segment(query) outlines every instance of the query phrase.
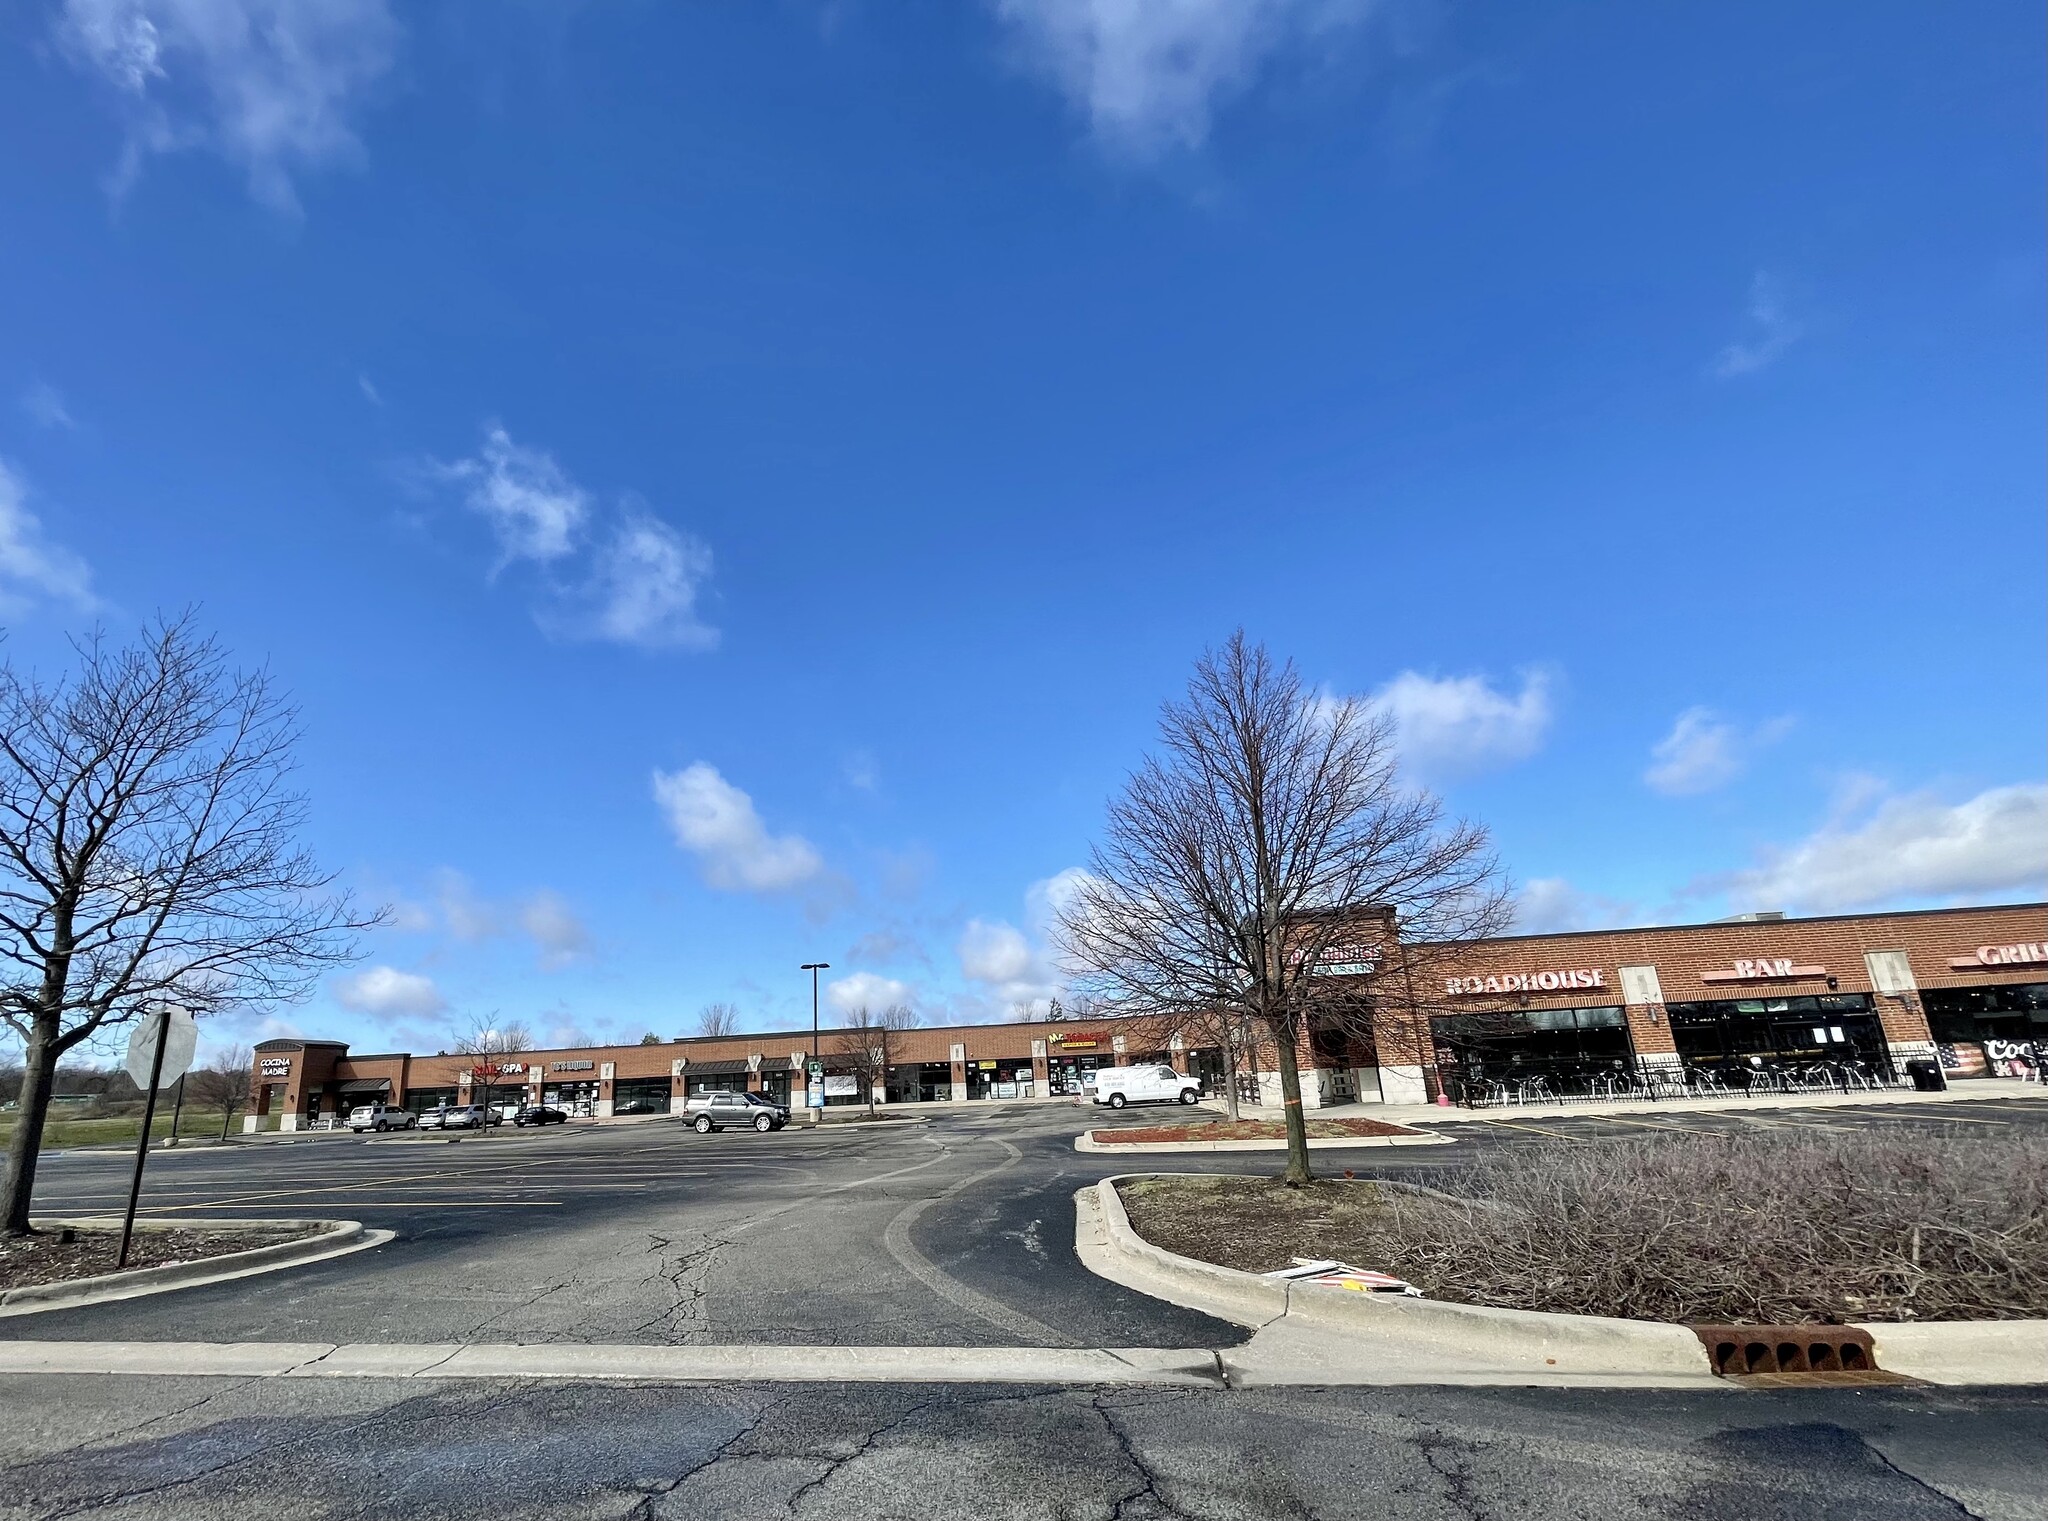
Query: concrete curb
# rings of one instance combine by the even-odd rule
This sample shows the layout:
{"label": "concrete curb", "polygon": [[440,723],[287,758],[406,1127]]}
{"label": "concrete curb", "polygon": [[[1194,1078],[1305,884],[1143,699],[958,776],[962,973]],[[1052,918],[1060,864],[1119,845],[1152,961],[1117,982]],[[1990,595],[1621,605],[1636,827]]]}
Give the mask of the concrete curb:
{"label": "concrete curb", "polygon": [[[246,1277],[336,1257],[383,1244],[394,1238],[393,1231],[365,1228],[360,1222],[316,1220],[236,1221],[180,1218],[136,1222],[137,1231],[187,1228],[244,1230],[268,1226],[314,1230],[312,1235],[193,1262],[164,1265],[49,1284],[23,1286],[0,1292],[0,1319],[109,1302]],[[118,1223],[105,1217],[37,1218],[33,1223],[38,1230],[70,1226],[103,1229]]]}
{"label": "concrete curb", "polygon": [[1399,1360],[1468,1376],[1480,1370],[1543,1377],[1598,1375],[1643,1379],[1711,1379],[1705,1346],[1686,1328],[1644,1321],[1543,1314],[1356,1293],[1332,1287],[1272,1279],[1179,1256],[1146,1241],[1132,1228],[1112,1177],[1096,1184],[1102,1227],[1111,1252],[1174,1287],[1173,1300],[1245,1325],[1266,1326],[1282,1318],[1304,1329],[1346,1333]]}
{"label": "concrete curb", "polygon": [[[1647,1321],[1540,1313],[1357,1293],[1328,1286],[1273,1280],[1179,1256],[1144,1240],[1131,1225],[1115,1185],[1129,1173],[1094,1185],[1094,1220],[1103,1250],[1133,1271],[1121,1280],[1144,1292],[1261,1330],[1240,1354],[1223,1353],[1226,1367],[1237,1381],[1276,1382],[1289,1374],[1288,1363],[1321,1350],[1311,1339],[1282,1354],[1280,1336],[1336,1332],[1366,1355],[1393,1356],[1411,1370],[1405,1381],[1469,1382],[1486,1373],[1619,1385],[1702,1383],[1729,1387],[1712,1376],[1704,1346],[1687,1327]],[[2048,1385],[2048,1319],[1986,1322],[1869,1323],[1880,1368],[1941,1385]],[[1274,1354],[1258,1356],[1266,1339],[1274,1339]]]}
{"label": "concrete curb", "polygon": [[2048,1385],[2048,1319],[1980,1322],[1866,1323],[1857,1327],[1872,1333],[1879,1367],[1941,1385]]}
{"label": "concrete curb", "polygon": [[[1082,1152],[1127,1155],[1142,1155],[1158,1153],[1285,1152],[1287,1145],[1285,1138],[1273,1139],[1131,1143],[1104,1143],[1095,1141],[1093,1130],[1076,1137],[1075,1149]],[[1363,1147],[1437,1145],[1456,1144],[1456,1138],[1432,1133],[1407,1136],[1309,1138],[1306,1145],[1312,1150],[1345,1150]]]}

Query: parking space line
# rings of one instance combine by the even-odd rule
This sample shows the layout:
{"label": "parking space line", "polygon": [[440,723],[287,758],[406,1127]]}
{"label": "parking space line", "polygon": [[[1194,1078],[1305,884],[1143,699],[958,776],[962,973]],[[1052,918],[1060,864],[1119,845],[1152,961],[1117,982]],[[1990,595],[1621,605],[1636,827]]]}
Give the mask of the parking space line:
{"label": "parking space line", "polygon": [[1585,1137],[1567,1132],[1551,1129],[1524,1121],[1514,1121],[1489,1118],[1476,1123],[1532,1132],[1554,1138],[1577,1142],[1584,1141]]}

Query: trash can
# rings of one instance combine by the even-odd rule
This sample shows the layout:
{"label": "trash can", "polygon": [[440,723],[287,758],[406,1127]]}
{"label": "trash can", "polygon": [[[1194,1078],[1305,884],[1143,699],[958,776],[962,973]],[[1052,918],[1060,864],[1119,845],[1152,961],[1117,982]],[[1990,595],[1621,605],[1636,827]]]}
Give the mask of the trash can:
{"label": "trash can", "polygon": [[1915,1090],[1925,1092],[1944,1091],[1947,1085],[1938,1063],[1930,1060],[1912,1060],[1905,1063],[1905,1070]]}

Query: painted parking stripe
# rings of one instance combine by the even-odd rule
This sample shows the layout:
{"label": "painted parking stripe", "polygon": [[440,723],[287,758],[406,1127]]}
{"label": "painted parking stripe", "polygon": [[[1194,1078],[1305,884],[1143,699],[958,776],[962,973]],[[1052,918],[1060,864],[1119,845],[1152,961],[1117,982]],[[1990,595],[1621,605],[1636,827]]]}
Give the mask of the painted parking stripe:
{"label": "painted parking stripe", "polygon": [[1479,1122],[1487,1125],[1531,1132],[1553,1138],[1576,1142],[1586,1140],[1584,1136],[1573,1134],[1569,1132],[1552,1129],[1524,1121],[1512,1121],[1490,1118]]}

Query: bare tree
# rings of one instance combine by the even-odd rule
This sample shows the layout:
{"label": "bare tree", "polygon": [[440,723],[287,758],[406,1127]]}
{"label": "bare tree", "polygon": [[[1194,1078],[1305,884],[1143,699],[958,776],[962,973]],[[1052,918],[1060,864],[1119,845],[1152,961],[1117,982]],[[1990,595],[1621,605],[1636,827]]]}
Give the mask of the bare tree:
{"label": "bare tree", "polygon": [[297,718],[264,671],[232,672],[217,643],[196,633],[188,616],[147,627],[136,644],[116,648],[100,632],[76,643],[77,670],[53,684],[0,664],[0,1016],[24,1044],[24,1084],[0,1200],[0,1234],[27,1234],[30,1200],[56,1065],[67,1053],[164,1000],[205,1015],[230,1007],[270,1006],[302,996],[322,971],[352,958],[354,933],[382,919],[359,911],[296,841],[307,812],[303,796],[289,789]]}
{"label": "bare tree", "polygon": [[737,1034],[739,1026],[739,1011],[736,1005],[729,1002],[714,1002],[701,1007],[697,1017],[698,1033],[706,1037],[723,1037]]}
{"label": "bare tree", "polygon": [[916,1026],[919,1017],[908,1005],[895,1004],[873,1014],[864,1006],[855,1011],[846,1029],[835,1033],[829,1054],[853,1073],[872,1115],[875,1111],[874,1089],[885,1084],[893,1060],[894,1035]]}
{"label": "bare tree", "polygon": [[1087,878],[1059,913],[1060,945],[1094,992],[1127,1012],[1155,1015],[1182,1028],[1218,1014],[1249,1016],[1276,1049],[1288,1146],[1285,1182],[1298,1186],[1311,1180],[1296,1049],[1315,1019],[1368,1026],[1376,997],[1371,976],[1331,976],[1333,965],[1386,964],[1397,936],[1446,948],[1498,930],[1508,921],[1508,899],[1484,828],[1446,818],[1437,798],[1399,782],[1390,720],[1355,698],[1318,698],[1305,689],[1292,662],[1278,662],[1241,632],[1199,660],[1185,699],[1163,705],[1160,728],[1161,753],[1145,760],[1110,806],[1104,840],[1093,850]]}
{"label": "bare tree", "polygon": [[222,1114],[221,1140],[227,1139],[233,1114],[248,1095],[252,1076],[253,1054],[247,1045],[237,1044],[219,1051],[206,1066],[192,1071],[188,1078],[192,1097],[196,1102],[219,1108]]}
{"label": "bare tree", "polygon": [[520,1053],[533,1050],[533,1042],[529,1029],[518,1021],[499,1023],[494,1015],[472,1019],[466,1028],[452,1039],[451,1049],[458,1054],[487,1056]]}

